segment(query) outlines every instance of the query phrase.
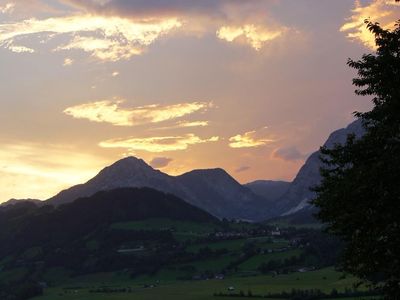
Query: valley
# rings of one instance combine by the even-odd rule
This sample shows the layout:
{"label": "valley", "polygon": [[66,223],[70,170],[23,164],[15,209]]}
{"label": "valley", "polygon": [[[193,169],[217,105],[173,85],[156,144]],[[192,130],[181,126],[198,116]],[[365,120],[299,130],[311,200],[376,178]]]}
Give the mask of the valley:
{"label": "valley", "polygon": [[[353,289],[356,279],[335,270],[332,266],[335,262],[340,248],[339,242],[313,228],[313,224],[296,227],[278,227],[267,222],[253,223],[238,221],[219,220],[171,196],[148,189],[118,189],[79,200],[51,211],[26,205],[25,211],[37,225],[39,219],[48,223],[54,213],[66,225],[70,214],[74,215],[75,226],[60,227],[50,226],[45,235],[36,235],[36,240],[23,235],[24,229],[31,237],[36,225],[31,224],[25,229],[14,217],[17,209],[23,210],[25,204],[21,203],[19,207],[11,207],[2,217],[9,216],[9,222],[20,228],[21,244],[19,250],[15,245],[10,251],[1,262],[0,280],[4,285],[28,281],[40,283],[42,296],[33,299],[69,299],[73,300],[110,299],[152,299],[161,293],[166,299],[212,299],[250,294],[267,296],[277,294],[282,299],[282,293],[291,293],[296,289],[306,292],[317,289],[324,295],[345,293],[348,297],[366,288]],[[94,224],[101,221],[101,225],[91,226],[87,214],[78,214],[95,203],[98,211],[91,220]],[[137,200],[153,198],[150,202],[140,201],[142,208],[138,210]],[[73,227],[80,230],[73,235],[60,233],[66,230],[72,233]],[[149,209],[153,202],[164,209],[159,210]],[[46,239],[46,235],[59,236],[57,241]],[[135,205],[136,209],[128,210],[126,205]],[[286,299],[293,298],[288,294]]]}

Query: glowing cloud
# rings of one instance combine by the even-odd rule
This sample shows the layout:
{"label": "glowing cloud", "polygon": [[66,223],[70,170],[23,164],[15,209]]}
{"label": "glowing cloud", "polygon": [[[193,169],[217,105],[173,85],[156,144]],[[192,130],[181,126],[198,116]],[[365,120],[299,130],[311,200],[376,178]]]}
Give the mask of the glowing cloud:
{"label": "glowing cloud", "polygon": [[187,134],[182,136],[175,136],[155,137],[141,138],[113,139],[105,141],[100,143],[99,146],[105,148],[123,148],[128,149],[132,151],[145,151],[155,153],[167,152],[172,151],[185,150],[191,145],[200,144],[210,142],[215,142],[219,140],[219,137],[215,136],[208,139],[203,139],[193,134]]}
{"label": "glowing cloud", "polygon": [[186,121],[182,121],[177,123],[176,127],[205,127],[209,125],[209,122],[207,121],[196,121],[190,122]]}
{"label": "glowing cloud", "polygon": [[144,50],[161,36],[167,34],[172,30],[180,27],[181,23],[175,19],[163,19],[155,21],[139,22],[124,18],[103,16],[87,15],[75,15],[65,17],[51,18],[40,20],[34,18],[14,23],[0,24],[0,46],[11,50],[16,40],[20,41],[27,37],[32,36],[43,38],[43,35],[47,35],[51,39],[58,35],[72,37],[68,42],[57,47],[56,51],[77,49],[90,53],[92,57],[105,61],[116,61],[124,59],[128,59],[135,55],[141,54]]}
{"label": "glowing cloud", "polygon": [[105,100],[71,107],[64,110],[64,113],[78,119],[86,119],[95,122],[102,122],[109,123],[116,126],[131,126],[149,123],[157,123],[182,117],[199,111],[203,111],[210,107],[211,103],[201,102],[183,103],[165,106],[157,105],[151,105],[132,108],[121,108],[120,105],[125,101],[111,101]]}
{"label": "glowing cloud", "polygon": [[70,58],[66,58],[64,61],[63,66],[71,66],[74,62],[74,60]]}
{"label": "glowing cloud", "polygon": [[248,44],[256,50],[260,50],[263,46],[265,42],[273,40],[279,37],[283,34],[286,29],[274,30],[270,30],[262,26],[257,26],[252,24],[248,24],[243,26],[224,26],[220,28],[217,32],[217,37],[228,42],[233,42],[244,38],[241,40]]}
{"label": "glowing cloud", "polygon": [[367,48],[374,49],[376,48],[374,35],[367,29],[363,21],[368,18],[373,22],[379,22],[385,29],[393,28],[396,20],[400,18],[400,3],[393,0],[375,0],[368,5],[364,6],[361,5],[360,1],[355,1],[355,7],[352,11],[352,16],[348,20],[340,29],[341,32],[348,32],[347,37],[352,40],[360,40]]}
{"label": "glowing cloud", "polygon": [[244,133],[246,134],[240,135],[241,134],[232,137],[229,139],[230,143],[229,146],[232,148],[249,148],[258,147],[266,145],[266,144],[274,141],[273,139],[261,138],[257,138],[257,132],[255,131],[252,131],[248,132]]}

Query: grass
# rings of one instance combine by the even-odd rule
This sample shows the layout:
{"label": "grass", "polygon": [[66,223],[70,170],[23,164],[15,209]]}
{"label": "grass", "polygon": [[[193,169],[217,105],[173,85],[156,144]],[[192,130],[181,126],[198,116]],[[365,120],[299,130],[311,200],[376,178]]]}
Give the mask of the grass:
{"label": "grass", "polygon": [[[262,294],[285,291],[289,291],[293,288],[300,289],[308,289],[317,288],[329,293],[334,288],[342,292],[346,287],[350,289],[355,281],[351,276],[344,279],[340,279],[341,273],[335,272],[332,267],[320,270],[306,273],[294,273],[287,275],[281,275],[274,277],[270,276],[238,277],[233,277],[222,280],[192,281],[164,281],[159,274],[155,277],[130,279],[126,274],[112,274],[106,273],[70,279],[66,281],[63,285],[57,287],[46,289],[45,296],[34,298],[36,300],[52,300],[56,299],[75,300],[150,300],[163,298],[163,300],[205,300],[218,299],[211,295],[215,292],[226,292],[229,286],[234,286],[236,291],[242,290],[246,292],[250,289],[253,293]],[[106,285],[114,287],[130,287],[134,291],[131,293],[101,294],[88,293],[90,289]],[[152,288],[143,288],[143,284],[148,283],[156,283],[159,279],[159,286]]]}
{"label": "grass", "polygon": [[236,260],[239,256],[240,255],[231,255],[227,254],[229,255],[224,255],[218,258],[213,259],[209,259],[202,261],[197,261],[186,265],[194,266],[195,267],[197,272],[206,272],[204,271],[220,272],[229,265],[232,261]]}
{"label": "grass", "polygon": [[297,249],[293,250],[292,250],[284,252],[277,252],[273,253],[261,254],[255,256],[251,258],[239,265],[240,270],[257,270],[259,266],[263,263],[267,263],[272,260],[283,260],[287,258],[291,258],[293,256],[298,256],[301,254],[301,250]]}
{"label": "grass", "polygon": [[21,268],[16,268],[12,270],[6,271],[0,271],[0,282],[8,283],[9,282],[17,281],[21,280],[27,275],[28,271],[26,268],[20,267]]}

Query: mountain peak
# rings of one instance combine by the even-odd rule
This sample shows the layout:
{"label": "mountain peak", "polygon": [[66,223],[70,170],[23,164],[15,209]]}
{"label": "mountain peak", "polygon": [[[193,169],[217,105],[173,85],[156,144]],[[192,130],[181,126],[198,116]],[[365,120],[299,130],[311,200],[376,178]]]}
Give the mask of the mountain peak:
{"label": "mountain peak", "polygon": [[145,161],[139,158],[137,158],[133,156],[127,156],[129,157],[125,157],[113,163],[110,167],[115,167],[127,165],[134,166],[145,166],[150,167]]}
{"label": "mountain peak", "polygon": [[[112,185],[116,187],[132,186],[130,185],[136,186],[135,182],[136,183],[141,183],[151,178],[156,178],[160,176],[169,176],[158,171],[149,166],[144,160],[131,156],[118,160],[118,161],[100,171],[100,173],[94,178],[92,180],[105,186]],[[141,184],[138,186],[142,186]]]}
{"label": "mountain peak", "polygon": [[123,158],[117,161],[111,165],[103,169],[99,174],[100,176],[105,174],[118,176],[119,177],[123,177],[135,175],[143,175],[147,177],[146,175],[150,175],[150,173],[159,173],[150,166],[143,160],[132,156]]}

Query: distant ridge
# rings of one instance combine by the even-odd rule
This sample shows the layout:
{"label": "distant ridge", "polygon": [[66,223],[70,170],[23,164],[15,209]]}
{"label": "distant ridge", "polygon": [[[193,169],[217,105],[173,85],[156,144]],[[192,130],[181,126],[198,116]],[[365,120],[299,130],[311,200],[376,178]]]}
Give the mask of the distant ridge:
{"label": "distant ridge", "polygon": [[282,181],[262,180],[256,180],[258,181],[251,182],[244,185],[250,189],[256,194],[266,199],[266,200],[274,203],[287,191],[291,184],[291,182]]}
{"label": "distant ridge", "polygon": [[43,202],[43,201],[36,199],[11,199],[7,201],[0,204],[0,207],[4,207],[18,204],[26,202],[35,204],[36,205],[40,206]]}

